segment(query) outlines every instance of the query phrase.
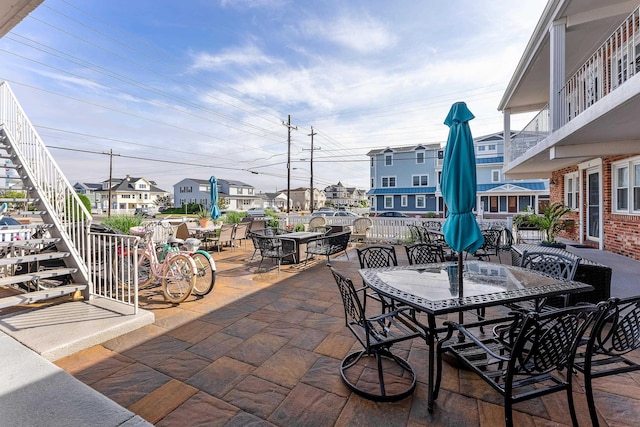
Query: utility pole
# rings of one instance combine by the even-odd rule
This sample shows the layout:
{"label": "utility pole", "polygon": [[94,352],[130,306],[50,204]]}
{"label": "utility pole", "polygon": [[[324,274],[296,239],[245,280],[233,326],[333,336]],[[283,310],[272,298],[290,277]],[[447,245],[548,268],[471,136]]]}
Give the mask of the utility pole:
{"label": "utility pole", "polygon": [[310,193],[311,191],[310,200],[310,212],[313,213],[314,209],[314,183],[313,176],[314,178],[313,171],[313,154],[314,150],[320,150],[321,147],[314,148],[314,137],[317,133],[313,132],[313,127],[311,127],[311,133],[307,135],[311,137],[310,160]]}
{"label": "utility pole", "polygon": [[[111,208],[112,186],[112,166],[113,158],[114,154],[112,149],[110,149],[109,153],[103,153],[101,154],[109,155],[110,159],[109,164],[109,178],[108,199],[107,216],[110,217],[111,215]],[[118,154],[116,154],[116,156],[121,156]]]}
{"label": "utility pole", "polygon": [[290,212],[290,190],[291,168],[290,160],[291,136],[291,129],[298,130],[297,126],[291,126],[291,117],[292,116],[288,115],[288,120],[286,124],[283,120],[282,124],[288,128],[288,141],[287,139],[288,144],[287,165],[287,214],[291,213]]}
{"label": "utility pole", "polygon": [[109,156],[110,160],[109,165],[109,179],[108,198],[108,202],[107,217],[111,217],[111,208],[112,186],[112,165],[113,153],[112,149],[110,149]]}

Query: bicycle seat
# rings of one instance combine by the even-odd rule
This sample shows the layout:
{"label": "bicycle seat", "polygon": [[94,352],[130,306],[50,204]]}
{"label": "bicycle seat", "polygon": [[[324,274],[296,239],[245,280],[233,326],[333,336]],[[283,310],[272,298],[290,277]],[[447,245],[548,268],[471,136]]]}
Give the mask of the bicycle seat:
{"label": "bicycle seat", "polygon": [[185,241],[182,239],[172,237],[166,242],[172,246],[179,246],[183,244],[184,244]]}

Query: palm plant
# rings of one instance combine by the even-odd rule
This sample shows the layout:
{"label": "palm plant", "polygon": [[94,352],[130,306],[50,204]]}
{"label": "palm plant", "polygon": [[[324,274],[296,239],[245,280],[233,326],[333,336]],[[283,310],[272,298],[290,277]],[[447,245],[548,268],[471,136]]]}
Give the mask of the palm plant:
{"label": "palm plant", "polygon": [[528,216],[526,220],[544,232],[544,238],[543,242],[548,243],[556,243],[555,238],[557,233],[567,228],[567,223],[561,219],[567,213],[571,212],[572,209],[559,202],[555,202],[546,207],[541,215],[537,215],[533,214]]}

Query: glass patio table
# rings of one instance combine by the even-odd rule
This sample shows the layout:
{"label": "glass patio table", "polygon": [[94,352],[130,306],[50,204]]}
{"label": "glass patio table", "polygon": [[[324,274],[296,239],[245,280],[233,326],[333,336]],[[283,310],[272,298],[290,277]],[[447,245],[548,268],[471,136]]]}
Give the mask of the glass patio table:
{"label": "glass patio table", "polygon": [[[412,319],[421,330],[429,348],[428,365],[428,410],[433,411],[435,344],[438,333],[444,331],[445,327],[436,323],[436,316],[495,306],[499,306],[526,300],[532,300],[573,293],[591,291],[593,287],[584,283],[553,278],[534,271],[511,266],[478,261],[465,261],[463,271],[463,293],[458,288],[458,268],[456,262],[422,265],[414,265],[358,270],[364,281],[373,290],[401,304],[410,306],[417,312],[426,314],[427,323],[418,320],[413,310]],[[474,324],[479,325],[484,322],[480,321]]]}

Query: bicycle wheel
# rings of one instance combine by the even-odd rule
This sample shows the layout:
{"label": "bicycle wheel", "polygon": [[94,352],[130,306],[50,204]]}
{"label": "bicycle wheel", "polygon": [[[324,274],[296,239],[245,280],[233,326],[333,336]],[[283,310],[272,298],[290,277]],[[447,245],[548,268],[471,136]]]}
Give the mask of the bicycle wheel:
{"label": "bicycle wheel", "polygon": [[204,296],[211,292],[215,283],[215,267],[210,256],[208,257],[204,254],[198,251],[198,252],[193,253],[192,258],[194,260],[197,269],[196,280],[193,291],[194,294],[200,296]]}
{"label": "bicycle wheel", "polygon": [[150,256],[143,250],[139,249],[138,252],[138,284],[139,288],[144,288],[150,285],[154,281],[155,277],[152,269]]}
{"label": "bicycle wheel", "polygon": [[196,279],[196,270],[194,261],[189,256],[182,254],[176,254],[169,259],[165,267],[162,282],[162,288],[165,298],[172,303],[179,303],[185,300],[190,294],[194,287]]}

